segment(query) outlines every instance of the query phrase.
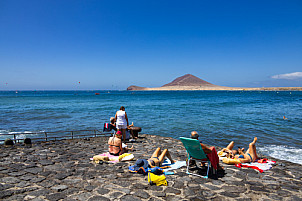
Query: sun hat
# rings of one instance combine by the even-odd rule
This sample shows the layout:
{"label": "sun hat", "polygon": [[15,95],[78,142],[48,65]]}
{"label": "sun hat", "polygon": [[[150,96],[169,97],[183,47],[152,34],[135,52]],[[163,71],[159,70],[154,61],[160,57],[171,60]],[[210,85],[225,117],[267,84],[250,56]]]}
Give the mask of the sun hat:
{"label": "sun hat", "polygon": [[122,132],[121,131],[117,131],[116,134],[117,135],[122,135]]}
{"label": "sun hat", "polygon": [[143,167],[146,171],[148,167],[148,161],[145,159],[138,159],[133,167],[133,169],[137,171],[138,170],[142,167]]}

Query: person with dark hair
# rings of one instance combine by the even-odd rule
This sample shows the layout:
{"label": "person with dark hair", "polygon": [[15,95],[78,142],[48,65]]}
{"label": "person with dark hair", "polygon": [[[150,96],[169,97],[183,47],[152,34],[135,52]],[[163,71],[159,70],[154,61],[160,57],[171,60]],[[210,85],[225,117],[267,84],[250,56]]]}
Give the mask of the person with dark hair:
{"label": "person with dark hair", "polygon": [[115,119],[117,130],[122,132],[123,140],[124,143],[126,139],[126,130],[129,125],[127,114],[125,111],[125,107],[123,106],[121,106],[119,111],[117,111],[115,115]]}
{"label": "person with dark hair", "polygon": [[240,148],[241,150],[242,151],[244,151],[244,148],[242,148],[242,150],[239,146],[238,149],[239,150],[233,150],[234,145],[234,141],[231,141],[227,147],[222,149],[219,153],[219,155],[225,156],[229,158],[234,158],[236,154],[237,155]]}

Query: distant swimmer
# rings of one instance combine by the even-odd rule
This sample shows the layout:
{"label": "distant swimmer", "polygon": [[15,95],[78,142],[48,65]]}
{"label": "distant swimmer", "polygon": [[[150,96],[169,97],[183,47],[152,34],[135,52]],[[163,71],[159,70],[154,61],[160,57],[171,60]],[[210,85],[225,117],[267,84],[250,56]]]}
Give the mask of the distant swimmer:
{"label": "distant swimmer", "polygon": [[286,118],[284,115],[283,118],[284,120],[288,120],[287,119],[289,118]]}

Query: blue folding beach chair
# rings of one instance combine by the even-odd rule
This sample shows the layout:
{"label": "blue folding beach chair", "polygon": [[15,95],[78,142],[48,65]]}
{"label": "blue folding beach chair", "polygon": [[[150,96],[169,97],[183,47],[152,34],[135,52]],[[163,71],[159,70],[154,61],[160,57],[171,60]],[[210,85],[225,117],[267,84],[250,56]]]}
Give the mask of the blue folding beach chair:
{"label": "blue folding beach chair", "polygon": [[[180,137],[180,139],[186,149],[187,154],[188,158],[187,165],[187,169],[186,173],[189,174],[205,178],[208,178],[209,170],[211,163],[204,152],[201,146],[199,141],[195,139]],[[207,174],[206,176],[202,176],[197,174],[191,173],[189,171],[189,167],[190,161],[191,159],[195,160],[199,160],[204,162],[207,161],[208,165]]]}

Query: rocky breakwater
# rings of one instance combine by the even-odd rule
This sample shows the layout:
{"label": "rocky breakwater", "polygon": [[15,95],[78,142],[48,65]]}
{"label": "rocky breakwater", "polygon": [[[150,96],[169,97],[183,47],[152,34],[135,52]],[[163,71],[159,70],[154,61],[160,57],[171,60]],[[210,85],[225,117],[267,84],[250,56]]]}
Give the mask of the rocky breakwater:
{"label": "rocky breakwater", "polygon": [[[0,200],[7,200],[121,200],[207,200],[211,199],[216,200],[302,200],[302,166],[284,161],[277,160],[277,164],[270,170],[260,173],[252,169],[240,169],[231,165],[224,165],[225,170],[218,172],[218,179],[205,179],[195,176],[187,175],[185,167],[175,170],[175,175],[167,175],[168,186],[153,186],[149,185],[145,176],[128,172],[128,166],[133,165],[136,161],[120,162],[115,164],[104,162],[97,164],[90,161],[91,157],[106,151],[108,137],[100,137],[96,138],[67,140],[37,143],[30,147],[16,145],[9,147],[0,146]],[[140,139],[134,143],[134,152],[135,158],[149,158],[157,147],[168,148],[173,158],[177,160],[186,160],[186,152],[181,142],[172,138],[148,135],[141,135]],[[196,172],[203,173],[204,169],[194,168]]]}

